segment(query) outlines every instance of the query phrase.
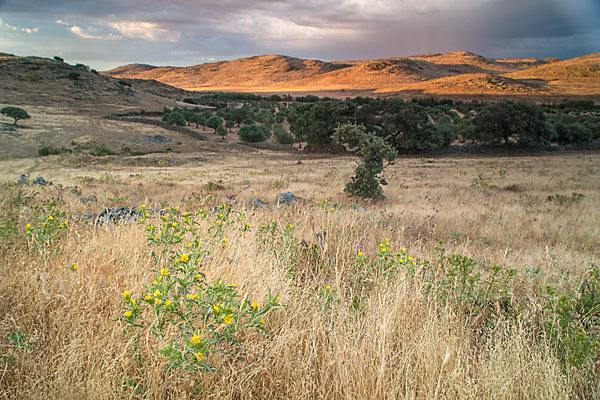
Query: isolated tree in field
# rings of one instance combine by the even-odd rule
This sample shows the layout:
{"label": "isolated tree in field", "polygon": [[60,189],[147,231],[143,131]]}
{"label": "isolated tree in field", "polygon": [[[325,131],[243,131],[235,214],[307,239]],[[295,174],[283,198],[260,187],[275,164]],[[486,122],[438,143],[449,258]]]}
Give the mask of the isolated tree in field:
{"label": "isolated tree in field", "polygon": [[[357,155],[360,159],[355,168],[355,174],[346,185],[345,190],[349,195],[374,200],[381,200],[385,198],[381,185],[386,185],[387,183],[384,178],[380,176],[386,166],[392,164],[397,154],[396,150],[382,138],[370,132],[367,132],[363,125],[347,124],[342,124],[336,128],[332,137],[334,142],[342,144],[346,144],[352,147],[358,147]],[[386,160],[388,165],[383,165]]]}
{"label": "isolated tree in field", "polygon": [[16,107],[8,106],[1,109],[0,113],[14,119],[14,125],[16,125],[18,120],[26,119],[30,119],[30,115],[23,109]]}
{"label": "isolated tree in field", "polygon": [[218,127],[221,126],[222,126],[222,119],[219,117],[215,115],[212,115],[206,122],[206,124],[209,128],[214,129],[214,133],[216,133]]}
{"label": "isolated tree in field", "polygon": [[215,133],[219,135],[223,138],[227,135],[227,131],[221,123],[217,128],[216,127]]}
{"label": "isolated tree in field", "polygon": [[228,130],[230,133],[232,130],[232,128],[235,124],[233,120],[226,120],[225,126]]}

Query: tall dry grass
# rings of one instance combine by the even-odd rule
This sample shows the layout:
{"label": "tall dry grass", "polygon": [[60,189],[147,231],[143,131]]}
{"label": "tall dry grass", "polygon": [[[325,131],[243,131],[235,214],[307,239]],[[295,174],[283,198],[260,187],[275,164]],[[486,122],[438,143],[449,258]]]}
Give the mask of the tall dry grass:
{"label": "tall dry grass", "polygon": [[[279,295],[284,306],[266,317],[268,336],[247,332],[238,358],[215,359],[218,372],[189,373],[166,369],[166,362],[156,351],[161,343],[147,332],[139,340],[140,368],[134,358],[132,338],[124,334],[120,293],[127,289],[140,294],[167,258],[152,259],[143,228],[136,224],[93,227],[73,217],[70,229],[49,247],[49,252],[33,251],[24,241],[1,245],[0,284],[0,397],[8,399],[198,398],[457,399],[564,399],[599,395],[598,383],[581,384],[577,371],[565,369],[547,340],[526,321],[501,320],[483,333],[473,321],[404,280],[382,281],[365,295],[358,311],[352,306],[356,290],[352,268],[357,250],[373,257],[382,239],[389,238],[393,249],[406,247],[411,255],[434,261],[438,242],[447,252],[473,257],[481,268],[495,263],[520,272],[510,288],[513,297],[533,306],[540,286],[550,284],[563,291],[577,286],[592,263],[597,265],[600,254],[600,158],[596,155],[483,159],[402,159],[386,173],[391,184],[385,188],[387,200],[358,208],[340,192],[352,171],[352,158],[304,159],[300,165],[291,158],[263,153],[246,158],[227,159],[210,166],[144,170],[140,178],[127,178],[132,169],[112,169],[104,179],[89,180],[73,179],[74,174],[104,177],[106,170],[56,170],[50,178],[65,188],[35,188],[39,193],[32,203],[56,197],[73,216],[114,204],[160,206],[162,201],[189,211],[223,202],[226,195],[236,194],[234,208],[246,208],[252,196],[270,200],[287,189],[303,197],[305,201],[293,207],[269,207],[249,212],[250,232],[226,231],[228,246],[216,250],[205,271],[209,280],[220,279],[236,283],[242,293],[263,300],[269,288]],[[324,263],[300,257],[292,280],[285,252],[264,251],[257,243],[256,227],[272,220],[294,224],[296,237],[318,248]],[[337,301],[325,311],[316,304],[314,286],[330,285]],[[546,198],[556,193],[568,196],[575,192],[585,195],[580,200],[561,204]],[[330,213],[311,205],[326,198],[344,206]],[[471,186],[478,174],[490,179],[488,189]],[[10,336],[16,332],[23,333],[28,343],[18,347]],[[24,206],[20,211],[20,226],[27,222],[32,209]],[[78,199],[92,193],[99,198],[98,204],[83,203]],[[218,182],[225,188],[211,192],[204,185],[209,181]],[[210,221],[199,221],[201,231],[207,231]],[[7,190],[2,190],[2,203],[8,204]],[[73,261],[80,265],[77,271],[68,270]],[[78,185],[77,195],[67,186]]]}

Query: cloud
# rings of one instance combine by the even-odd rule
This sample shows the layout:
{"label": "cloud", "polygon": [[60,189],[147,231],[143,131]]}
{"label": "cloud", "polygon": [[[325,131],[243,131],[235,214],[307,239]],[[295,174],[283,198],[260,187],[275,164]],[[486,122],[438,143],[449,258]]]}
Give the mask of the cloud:
{"label": "cloud", "polygon": [[119,21],[109,22],[108,25],[120,32],[122,36],[135,39],[142,39],[152,41],[157,41],[178,42],[181,38],[181,34],[178,32],[171,31],[158,25],[157,23],[131,20],[130,21],[125,20]]}
{"label": "cloud", "polygon": [[16,26],[14,26],[4,22],[2,18],[0,18],[0,28],[3,28],[8,29],[14,31],[19,31],[30,34],[39,32],[39,27],[30,28],[26,27],[24,28],[20,28]]}
{"label": "cloud", "polygon": [[[222,60],[261,54],[280,54],[328,60],[377,58],[404,56],[428,52],[467,50],[489,57],[525,56],[530,57],[571,57],[596,51],[600,48],[600,33],[597,22],[600,18],[600,3],[596,0],[299,0],[170,0],[167,7],[159,0],[0,0],[2,16],[13,25],[0,23],[0,30],[12,31],[19,26],[35,25],[44,31],[44,36],[36,35],[37,42],[31,42],[27,49],[39,48],[38,55],[50,48],[81,61],[106,59],[106,66],[126,61],[165,65],[189,65],[213,59]],[[18,52],[24,40],[8,47]],[[89,39],[104,39],[89,47]],[[22,31],[23,38],[36,31],[32,27],[30,32]],[[5,33],[5,43],[16,40]],[[120,39],[118,45],[107,39]]]}
{"label": "cloud", "polygon": [[116,40],[121,39],[121,36],[110,33],[106,35],[99,35],[92,33],[90,28],[85,29],[75,25],[66,28],[71,32],[77,36],[85,39],[108,40]]}

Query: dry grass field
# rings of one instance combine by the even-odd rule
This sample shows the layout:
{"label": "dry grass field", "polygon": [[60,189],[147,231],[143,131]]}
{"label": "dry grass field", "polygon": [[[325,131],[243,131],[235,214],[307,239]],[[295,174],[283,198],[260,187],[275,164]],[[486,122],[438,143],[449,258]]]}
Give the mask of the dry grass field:
{"label": "dry grass field", "polygon": [[[579,331],[576,316],[566,330],[549,329],[559,325],[558,297],[565,294],[566,306],[583,303],[583,294],[599,296],[590,273],[600,262],[600,157],[594,153],[492,158],[401,158],[386,170],[386,200],[369,205],[344,196],[343,186],[352,174],[354,157],[305,156],[264,151],[207,155],[201,162],[159,167],[126,166],[121,164],[73,165],[54,155],[39,163],[26,159],[0,162],[0,181],[15,182],[22,171],[54,181],[52,186],[20,186],[4,183],[0,192],[2,222],[0,244],[0,348],[0,399],[159,399],[163,398],[276,399],[545,399],[600,398],[597,332]],[[176,286],[164,286],[191,264],[205,275],[207,285],[194,286],[202,293],[214,293],[220,280],[239,296],[223,320],[210,299],[190,300]],[[178,206],[162,219],[157,213],[131,223],[93,225],[83,214],[96,213],[111,205],[151,210]],[[176,328],[194,307],[205,310],[214,323],[193,333]],[[185,368],[169,368],[169,357],[158,352],[173,340],[182,342]],[[250,199],[257,197],[269,203],[288,190],[302,198],[297,204],[251,208]],[[161,337],[154,334],[164,316],[171,315]],[[200,354],[191,352],[197,337],[206,345]],[[245,300],[261,304],[244,311]],[[555,288],[556,296],[546,293],[545,286]],[[582,318],[597,318],[594,309]],[[234,335],[237,341],[226,342],[226,334]],[[98,202],[81,201],[94,194]],[[253,321],[260,329],[242,327]]]}

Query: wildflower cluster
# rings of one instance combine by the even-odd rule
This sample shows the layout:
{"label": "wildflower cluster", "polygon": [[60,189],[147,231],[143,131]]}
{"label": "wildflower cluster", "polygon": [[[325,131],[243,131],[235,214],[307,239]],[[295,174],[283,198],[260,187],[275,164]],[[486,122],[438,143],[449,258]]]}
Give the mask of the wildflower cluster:
{"label": "wildflower cluster", "polygon": [[[164,249],[170,256],[170,262],[155,271],[155,279],[145,287],[145,291],[137,296],[127,289],[122,293],[123,305],[121,320],[127,324],[130,334],[139,329],[149,329],[158,338],[168,343],[158,351],[169,359],[169,367],[190,370],[212,370],[211,354],[218,353],[234,356],[241,344],[240,333],[250,328],[265,331],[265,318],[273,308],[279,306],[279,298],[269,292],[263,304],[241,297],[236,286],[218,279],[215,283],[208,283],[202,268],[210,258],[210,248],[227,243],[227,238],[216,238],[209,235],[207,240],[215,242],[210,246],[203,247],[203,243],[197,237],[185,247],[178,250]],[[147,237],[149,245],[168,245],[179,244],[186,233],[197,233],[195,223],[189,214],[177,214],[174,208],[162,217],[162,227]],[[220,221],[228,221],[224,216],[230,213],[223,208],[218,217]]]}
{"label": "wildflower cluster", "polygon": [[391,249],[389,239],[387,238],[379,243],[379,248],[375,259],[371,261],[364,255],[362,251],[358,251],[355,259],[354,268],[354,273],[358,275],[359,281],[366,283],[373,282],[382,277],[393,278],[401,271],[407,271],[412,272],[420,261],[407,254],[407,249],[403,248],[393,253]]}
{"label": "wildflower cluster", "polygon": [[332,203],[327,199],[326,199],[321,202],[317,201],[315,201],[314,206],[317,207],[322,208],[325,213],[330,213],[335,211],[341,207],[341,205],[337,203]]}
{"label": "wildflower cluster", "polygon": [[151,215],[146,206],[142,205],[140,209],[142,214],[140,219],[140,223],[145,225],[146,232],[148,240],[152,245],[156,245],[167,246],[182,243],[185,236],[188,233],[194,234],[197,230],[197,224],[193,219],[192,213],[188,212],[180,212],[178,207],[172,207],[165,210],[160,213],[159,222],[154,225],[151,221]]}
{"label": "wildflower cluster", "polygon": [[51,201],[46,203],[41,207],[36,207],[32,208],[33,214],[30,221],[25,224],[25,237],[36,249],[46,245],[53,240],[58,237],[61,233],[69,228],[69,222],[64,211],[57,209],[55,202]]}

